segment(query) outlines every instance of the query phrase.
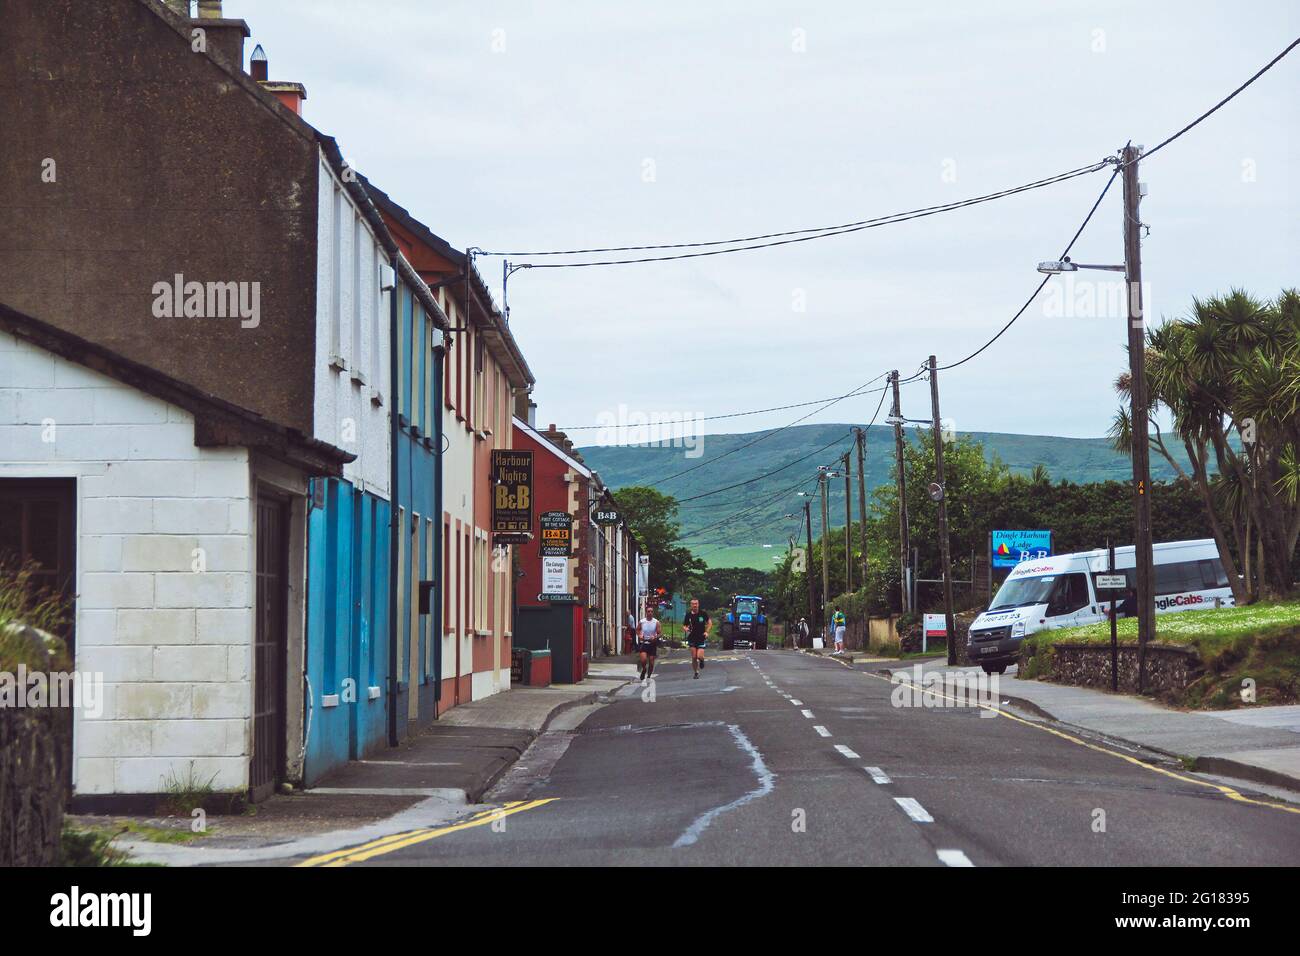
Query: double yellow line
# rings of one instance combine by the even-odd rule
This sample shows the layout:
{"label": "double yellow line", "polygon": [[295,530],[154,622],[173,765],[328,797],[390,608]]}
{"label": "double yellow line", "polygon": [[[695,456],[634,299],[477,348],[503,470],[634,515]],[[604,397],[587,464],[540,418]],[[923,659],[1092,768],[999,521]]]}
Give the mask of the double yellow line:
{"label": "double yellow line", "polygon": [[299,867],[340,867],[366,860],[446,835],[490,824],[514,814],[540,807],[551,802],[557,798],[546,798],[529,801],[513,801],[505,803],[501,807],[479,812],[458,823],[441,827],[427,827],[389,835],[364,844],[308,858],[295,865]]}

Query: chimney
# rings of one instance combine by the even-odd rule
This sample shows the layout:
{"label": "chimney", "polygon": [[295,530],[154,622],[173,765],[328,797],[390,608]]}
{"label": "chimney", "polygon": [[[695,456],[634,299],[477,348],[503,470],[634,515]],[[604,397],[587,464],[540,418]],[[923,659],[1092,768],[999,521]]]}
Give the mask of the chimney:
{"label": "chimney", "polygon": [[528,403],[527,416],[527,421],[530,427],[535,428],[536,426],[536,419],[537,403],[530,400]]}
{"label": "chimney", "polygon": [[190,17],[190,0],[166,0],[167,5],[176,13],[189,19],[191,30],[204,30],[208,49],[218,50],[231,64],[243,69],[243,40],[251,34],[247,24],[243,19],[224,18],[221,0],[197,0],[197,17]]}
{"label": "chimney", "polygon": [[271,93],[286,107],[301,117],[302,111],[302,102],[306,97],[305,87],[299,83],[276,81],[269,81],[268,76],[269,64],[264,50],[259,43],[251,55],[249,63],[250,76],[264,89]]}
{"label": "chimney", "polygon": [[268,62],[263,47],[258,43],[250,56],[249,71],[252,79],[260,83],[268,81]]}

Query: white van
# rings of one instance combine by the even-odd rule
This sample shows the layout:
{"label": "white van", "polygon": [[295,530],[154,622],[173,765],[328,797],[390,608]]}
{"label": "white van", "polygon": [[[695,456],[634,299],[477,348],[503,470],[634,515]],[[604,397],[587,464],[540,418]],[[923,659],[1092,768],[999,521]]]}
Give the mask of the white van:
{"label": "white van", "polygon": [[[1012,570],[987,609],[972,622],[967,641],[968,655],[989,673],[1000,673],[1017,658],[1023,637],[1043,629],[1079,626],[1107,619],[1112,593],[1116,594],[1118,617],[1135,614],[1135,550],[1132,545],[1115,548],[1115,574],[1124,574],[1129,584],[1124,592],[1099,592],[1107,599],[1099,600],[1095,576],[1107,573],[1108,557],[1105,549],[1021,562]],[[1153,546],[1155,571],[1155,604],[1157,613],[1233,605],[1232,593],[1213,538],[1193,541],[1158,543]]]}

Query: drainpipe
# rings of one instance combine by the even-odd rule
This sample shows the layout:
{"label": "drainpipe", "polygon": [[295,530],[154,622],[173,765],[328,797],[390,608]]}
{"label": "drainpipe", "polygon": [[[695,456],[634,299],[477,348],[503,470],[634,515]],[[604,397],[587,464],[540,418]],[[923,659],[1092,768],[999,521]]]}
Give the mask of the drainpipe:
{"label": "drainpipe", "polygon": [[444,578],[446,557],[443,553],[443,478],[444,360],[447,350],[446,333],[443,333],[443,343],[433,348],[434,362],[434,378],[433,382],[434,400],[434,464],[434,565],[431,576],[434,582],[434,593],[430,595],[434,621],[434,638],[432,642],[434,653],[434,719],[438,719],[442,690],[443,624],[444,609],[441,596],[446,592]]}
{"label": "drainpipe", "polygon": [[389,649],[387,714],[389,746],[397,746],[399,742],[397,733],[398,677],[396,670],[398,658],[397,586],[400,570],[398,566],[399,504],[400,500],[398,443],[400,439],[399,410],[396,406],[399,380],[398,357],[398,257],[401,252],[394,252],[392,260],[392,287],[390,291],[390,385],[388,398],[390,426],[390,576],[388,592],[389,608]]}

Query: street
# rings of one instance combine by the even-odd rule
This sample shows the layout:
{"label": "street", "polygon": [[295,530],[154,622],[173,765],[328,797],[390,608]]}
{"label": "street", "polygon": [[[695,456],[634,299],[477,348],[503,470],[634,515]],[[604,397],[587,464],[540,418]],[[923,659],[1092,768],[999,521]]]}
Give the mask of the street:
{"label": "street", "polygon": [[779,651],[718,652],[695,681],[683,652],[674,651],[659,664],[652,702],[635,682],[573,729],[553,726],[484,800],[509,813],[469,815],[468,824],[389,837],[312,863],[384,865],[1049,865],[1126,866],[1293,865],[1300,854],[1300,809],[1239,788],[1237,800],[1176,766],[1142,766],[1113,745],[1049,731],[1014,717],[981,717],[977,707],[892,707],[889,681],[825,658]]}

